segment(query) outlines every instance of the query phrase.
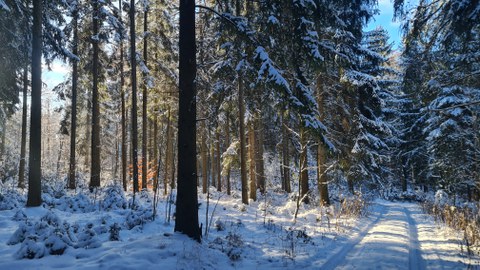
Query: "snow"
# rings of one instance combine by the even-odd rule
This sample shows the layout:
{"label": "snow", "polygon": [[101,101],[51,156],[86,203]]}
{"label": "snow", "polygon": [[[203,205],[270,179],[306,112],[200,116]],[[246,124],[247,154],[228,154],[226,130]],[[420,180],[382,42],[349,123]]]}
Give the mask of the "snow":
{"label": "snow", "polygon": [[[137,193],[137,210],[128,209],[124,203],[131,203],[131,194],[123,195],[121,189],[111,187],[104,190],[106,195],[84,194],[80,196],[68,192],[61,197],[72,197],[91,203],[91,207],[76,208],[79,204],[68,204],[74,200],[63,199],[51,200],[62,205],[51,204],[40,207],[0,210],[0,269],[154,269],[160,266],[165,269],[371,269],[374,264],[376,269],[455,269],[480,266],[478,258],[462,256],[456,235],[440,227],[428,216],[422,213],[417,204],[374,200],[368,208],[370,215],[358,219],[346,215],[340,203],[323,209],[313,205],[301,205],[296,220],[292,219],[296,208],[296,195],[270,191],[266,197],[260,196],[258,201],[245,205],[241,203],[240,193],[234,191],[231,197],[210,188],[209,213],[206,217],[206,194],[199,194],[199,217],[208,233],[200,244],[182,235],[173,232],[174,221],[166,223],[167,197],[161,196],[156,220],[147,219],[151,210],[152,194],[148,192]],[[21,259],[21,254],[31,254],[34,259]],[[63,255],[53,255],[52,250],[62,251]],[[21,233],[29,236],[22,242]],[[141,222],[130,222],[139,218]]]}

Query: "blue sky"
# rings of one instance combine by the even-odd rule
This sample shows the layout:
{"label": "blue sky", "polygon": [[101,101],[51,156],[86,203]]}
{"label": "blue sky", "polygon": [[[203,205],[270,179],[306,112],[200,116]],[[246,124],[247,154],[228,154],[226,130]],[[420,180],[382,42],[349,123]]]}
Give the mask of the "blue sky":
{"label": "blue sky", "polygon": [[374,29],[378,26],[382,26],[383,28],[387,30],[390,36],[390,41],[394,42],[394,48],[398,48],[401,44],[400,22],[393,22],[393,5],[390,0],[378,0],[378,8],[381,14],[376,15],[373,21],[370,22],[365,30],[370,30]]}

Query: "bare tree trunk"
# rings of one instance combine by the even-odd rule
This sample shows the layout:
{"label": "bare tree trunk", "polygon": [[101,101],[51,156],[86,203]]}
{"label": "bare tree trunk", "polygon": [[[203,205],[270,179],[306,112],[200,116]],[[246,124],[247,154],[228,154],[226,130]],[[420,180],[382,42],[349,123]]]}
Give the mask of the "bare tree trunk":
{"label": "bare tree trunk", "polygon": [[266,189],[264,165],[263,152],[264,141],[263,138],[263,125],[260,115],[256,113],[253,121],[254,125],[254,133],[255,165],[255,170],[256,176],[257,186],[262,194],[265,194]]}
{"label": "bare tree trunk", "polygon": [[[305,128],[301,127],[300,130],[300,148],[301,146],[300,153],[300,197],[304,197],[309,191],[308,166],[307,160],[308,154],[307,140],[306,135]],[[304,200],[304,201],[308,205],[309,201],[308,195],[307,195]]]}
{"label": "bare tree trunk", "polygon": [[33,15],[32,38],[32,69],[31,73],[32,79],[31,114],[30,143],[29,147],[30,151],[29,160],[29,181],[27,203],[27,207],[40,205],[42,201],[41,196],[41,93],[42,85],[41,78],[42,70],[41,65],[42,43],[42,1],[33,1]]}
{"label": "bare tree trunk", "polygon": [[320,197],[320,205],[325,206],[331,205],[330,204],[328,188],[326,171],[327,155],[326,151],[325,146],[319,144],[317,150],[317,168],[318,186]]}
{"label": "bare tree trunk", "polygon": [[[231,195],[231,190],[230,171],[230,164],[228,164],[226,170],[226,179],[227,191],[227,195]],[[226,119],[226,144],[228,148],[230,145],[230,131],[229,133],[230,127],[229,128],[230,122],[229,115],[227,112]]]}
{"label": "bare tree trunk", "polygon": [[165,162],[164,167],[165,165],[164,180],[164,193],[165,195],[169,192],[168,191],[169,167],[171,158],[170,158],[172,150],[171,142],[173,139],[171,133],[171,128],[172,130],[171,123],[171,110],[172,109],[168,108],[167,115],[167,126],[166,135],[167,133],[166,140],[166,147],[165,158]]}
{"label": "bare tree trunk", "polygon": [[[127,159],[128,153],[127,142],[127,114],[125,97],[124,80],[124,56],[123,37],[123,33],[121,30],[120,37],[119,45],[120,49],[120,82],[121,104],[121,127],[122,131],[121,146],[122,175],[122,182],[124,191],[128,190],[127,189],[127,166],[128,168]],[[122,1],[119,1],[119,19],[122,24]]]}
{"label": "bare tree trunk", "polygon": [[216,187],[216,183],[215,179],[216,175],[216,171],[215,150],[215,143],[213,139],[211,140],[210,151],[210,184],[214,187]]}
{"label": "bare tree trunk", "polygon": [[[92,101],[92,117],[91,152],[91,170],[90,172],[91,176],[89,186],[91,188],[100,186],[100,125],[99,92],[98,88],[99,66],[99,40],[96,38],[92,38],[93,54],[92,72],[93,76]],[[99,7],[97,1],[93,1],[93,36],[97,36],[99,32]]]}
{"label": "bare tree trunk", "polygon": [[290,167],[290,163],[289,156],[290,158],[289,143],[289,139],[288,132],[286,126],[285,120],[286,119],[282,118],[282,164],[283,176],[284,190],[288,193],[292,192],[291,191]]}
{"label": "bare tree trunk", "polygon": [[27,115],[27,109],[28,75],[28,65],[25,66],[23,73],[23,99],[22,116],[22,120],[21,143],[21,151],[20,155],[19,174],[18,187],[23,189],[25,186],[25,181],[26,149]]}
{"label": "bare tree trunk", "polygon": [[[76,138],[77,116],[77,93],[78,71],[78,64],[76,60],[72,60],[72,90],[71,109],[72,113],[71,118],[70,148],[70,155],[68,189],[76,189]],[[78,55],[78,7],[75,7],[72,20],[73,20],[73,49],[72,51],[74,55]]]}
{"label": "bare tree trunk", "polygon": [[133,179],[133,189],[134,193],[139,192],[138,165],[138,135],[137,112],[137,92],[136,55],[136,49],[135,22],[135,0],[130,0],[130,12],[129,16],[130,22],[130,49],[131,73],[132,95],[132,104],[131,115],[132,125],[131,129],[132,153]]}
{"label": "bare tree trunk", "polygon": [[207,166],[208,166],[207,153],[208,152],[206,140],[206,132],[205,121],[202,121],[201,128],[201,134],[202,132],[201,139],[201,150],[202,170],[202,193],[205,194],[207,193],[208,185]]}
{"label": "bare tree trunk", "polygon": [[249,156],[250,178],[250,196],[249,198],[255,201],[257,196],[256,192],[257,188],[256,183],[256,178],[255,157],[255,139],[254,124],[251,120],[248,124],[249,129],[248,134],[248,142]]}
{"label": "bare tree trunk", "polygon": [[[142,189],[147,189],[147,174],[148,170],[147,149],[147,139],[148,141],[147,126],[148,122],[147,111],[148,98],[147,83],[145,79],[143,87],[143,92],[142,115]],[[145,7],[144,12],[144,26],[143,55],[145,66],[147,66],[147,58],[148,54],[147,47],[147,39],[148,25],[147,27],[148,19],[148,7]]]}
{"label": "bare tree trunk", "polygon": [[217,191],[221,192],[222,191],[221,174],[222,169],[221,168],[221,163],[220,138],[220,134],[218,128],[216,130],[216,158],[217,176]]}
{"label": "bare tree trunk", "polygon": [[179,53],[179,98],[178,139],[177,143],[178,149],[178,182],[176,206],[176,210],[175,231],[183,233],[200,242],[201,240],[201,230],[199,226],[198,215],[198,203],[196,181],[197,176],[196,165],[196,87],[195,79],[196,75],[196,56],[195,33],[195,0],[180,0],[180,16]]}

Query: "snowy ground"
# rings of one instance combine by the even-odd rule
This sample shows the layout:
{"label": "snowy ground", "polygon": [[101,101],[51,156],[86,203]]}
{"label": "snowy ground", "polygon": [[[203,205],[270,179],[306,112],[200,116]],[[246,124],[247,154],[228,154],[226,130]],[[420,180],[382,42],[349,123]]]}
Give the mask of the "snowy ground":
{"label": "snowy ground", "polygon": [[[238,195],[228,196],[212,190],[208,218],[211,223],[208,235],[198,244],[181,235],[173,233],[174,220],[167,224],[164,217],[168,209],[164,198],[160,203],[157,219],[128,229],[127,223],[132,210],[119,208],[108,211],[96,209],[80,211],[71,211],[62,206],[51,209],[42,207],[22,209],[28,220],[36,221],[51,211],[62,221],[86,230],[86,224],[91,223],[92,230],[96,232],[95,241],[88,245],[69,246],[62,255],[46,255],[39,259],[16,259],[21,244],[7,245],[23,220],[12,220],[19,209],[0,211],[0,269],[202,269],[413,269],[480,269],[480,260],[476,257],[468,257],[462,254],[458,239],[454,233],[444,234],[445,228],[435,224],[431,218],[423,214],[416,204],[376,200],[369,208],[370,216],[356,220],[341,214],[333,207],[326,209],[300,207],[297,222],[293,222],[296,203],[285,194],[274,194],[244,207]],[[109,241],[108,228],[114,223],[120,224],[120,241]],[[206,196],[200,194],[200,220],[206,228]],[[151,199],[145,195],[141,202],[148,208]],[[80,244],[80,232],[77,239]]]}

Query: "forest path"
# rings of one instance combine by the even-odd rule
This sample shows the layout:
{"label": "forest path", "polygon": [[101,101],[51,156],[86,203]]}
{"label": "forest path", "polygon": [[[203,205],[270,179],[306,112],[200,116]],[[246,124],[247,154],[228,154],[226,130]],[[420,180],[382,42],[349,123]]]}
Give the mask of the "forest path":
{"label": "forest path", "polygon": [[462,256],[459,252],[458,244],[447,237],[439,234],[431,218],[422,213],[418,205],[412,203],[398,202],[376,201],[372,209],[373,215],[370,219],[371,223],[367,225],[354,237],[345,244],[340,250],[335,252],[321,267],[321,269],[408,269],[412,270],[431,269],[464,269],[469,267],[457,259]]}

